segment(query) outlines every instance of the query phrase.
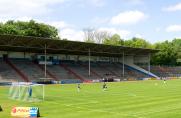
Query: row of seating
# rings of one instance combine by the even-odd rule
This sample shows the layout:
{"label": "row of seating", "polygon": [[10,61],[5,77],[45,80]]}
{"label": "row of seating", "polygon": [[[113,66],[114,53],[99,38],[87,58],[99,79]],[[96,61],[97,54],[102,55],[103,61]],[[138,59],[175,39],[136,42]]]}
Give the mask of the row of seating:
{"label": "row of seating", "polygon": [[33,62],[26,60],[10,60],[20,71],[26,75],[29,80],[33,81],[38,79],[42,77],[44,77],[44,73],[40,68],[39,70],[38,66],[36,66]]}
{"label": "row of seating", "polygon": [[[180,66],[176,67],[178,66],[175,67],[167,66],[150,66],[150,71],[160,77],[180,77],[181,73],[181,67]],[[147,70],[148,70],[148,67],[144,66],[140,66],[143,68]]]}
{"label": "row of seating", "polygon": [[[47,71],[57,79],[59,80],[70,79],[81,79],[88,80],[108,78],[109,79],[127,79],[134,78],[134,79],[147,77],[147,75],[145,75],[135,70],[131,69],[127,66],[125,66],[124,75],[123,77],[123,67],[122,63],[118,63],[100,62],[91,62],[90,71],[90,76],[89,73],[89,64],[88,62],[78,61],[79,62],[73,61],[68,61],[64,60],[63,62],[62,60],[60,65],[47,65]],[[44,77],[44,71],[41,66],[29,60],[19,60],[9,59],[10,62],[22,73],[31,81],[35,81],[39,79]],[[0,81],[23,81],[21,78],[5,61],[1,60],[0,63]],[[49,78],[53,77],[48,74],[47,73],[47,77]]]}
{"label": "row of seating", "polygon": [[8,65],[7,63],[1,60],[0,61],[0,82],[14,82],[23,81],[19,78],[21,77],[9,66]]}

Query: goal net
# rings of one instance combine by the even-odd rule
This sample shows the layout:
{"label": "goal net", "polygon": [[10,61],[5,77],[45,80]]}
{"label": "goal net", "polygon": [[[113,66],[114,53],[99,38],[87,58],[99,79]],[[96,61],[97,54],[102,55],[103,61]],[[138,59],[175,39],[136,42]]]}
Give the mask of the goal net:
{"label": "goal net", "polygon": [[35,102],[39,101],[43,101],[44,99],[44,86],[43,84],[39,84],[27,83],[22,82],[18,83],[12,83],[11,87],[10,85],[9,94],[9,98],[12,99],[24,101]]}

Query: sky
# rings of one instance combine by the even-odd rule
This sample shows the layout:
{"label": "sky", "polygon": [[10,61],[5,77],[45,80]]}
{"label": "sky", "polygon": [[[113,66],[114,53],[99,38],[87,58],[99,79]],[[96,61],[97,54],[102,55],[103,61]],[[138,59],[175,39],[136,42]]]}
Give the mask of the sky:
{"label": "sky", "polygon": [[61,38],[66,38],[70,40],[79,41],[83,41],[84,34],[83,30],[87,28],[93,28],[102,31],[106,31],[112,34],[116,33],[120,35],[125,40],[129,39],[133,37],[143,38],[152,43],[159,42],[167,40],[171,40],[175,38],[181,38],[181,0],[0,0],[0,22],[5,22],[8,20],[16,20],[27,21],[33,19],[37,21],[37,22],[41,22],[55,26],[59,30],[59,34]]}

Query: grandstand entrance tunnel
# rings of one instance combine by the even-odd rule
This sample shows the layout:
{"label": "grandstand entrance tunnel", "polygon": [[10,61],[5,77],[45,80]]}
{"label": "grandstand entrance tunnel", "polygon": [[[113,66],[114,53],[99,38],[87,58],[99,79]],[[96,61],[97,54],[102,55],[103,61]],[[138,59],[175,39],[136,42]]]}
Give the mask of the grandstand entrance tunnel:
{"label": "grandstand entrance tunnel", "polygon": [[[151,77],[157,78],[158,76],[150,72],[150,55],[159,51],[157,50],[148,49],[140,48],[134,48],[122,46],[115,46],[99,44],[89,43],[70,41],[60,40],[56,40],[38,37],[29,37],[9,35],[0,35],[0,59],[1,63],[0,70],[0,81],[36,81],[40,79],[40,78],[51,79],[55,81],[65,80],[88,81],[103,79],[116,80],[122,80],[141,79]],[[139,67],[140,64],[148,66],[146,69]]]}

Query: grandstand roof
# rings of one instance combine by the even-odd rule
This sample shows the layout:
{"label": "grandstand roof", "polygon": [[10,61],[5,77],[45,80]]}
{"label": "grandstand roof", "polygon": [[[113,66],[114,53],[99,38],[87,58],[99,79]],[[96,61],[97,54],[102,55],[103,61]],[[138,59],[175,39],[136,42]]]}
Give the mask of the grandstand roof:
{"label": "grandstand roof", "polygon": [[47,53],[56,54],[64,54],[83,55],[88,55],[89,50],[90,48],[91,55],[98,56],[121,56],[124,51],[125,55],[146,55],[150,53],[154,53],[160,51],[158,50],[149,49],[141,48],[135,48],[123,46],[114,46],[101,44],[89,43],[73,41],[61,40],[57,40],[48,38],[36,37],[25,36],[9,35],[0,35],[0,51],[11,51],[24,52],[43,53],[46,45]]}

